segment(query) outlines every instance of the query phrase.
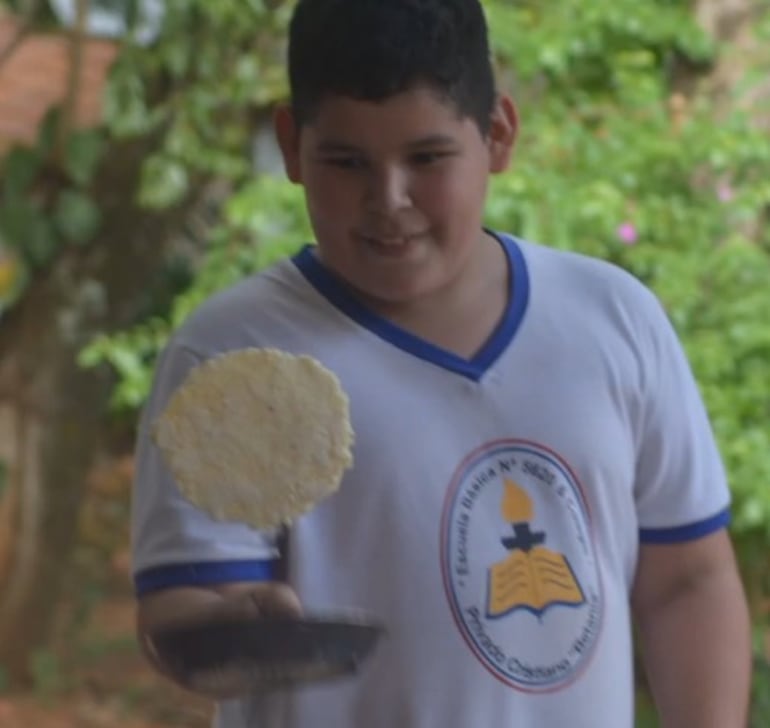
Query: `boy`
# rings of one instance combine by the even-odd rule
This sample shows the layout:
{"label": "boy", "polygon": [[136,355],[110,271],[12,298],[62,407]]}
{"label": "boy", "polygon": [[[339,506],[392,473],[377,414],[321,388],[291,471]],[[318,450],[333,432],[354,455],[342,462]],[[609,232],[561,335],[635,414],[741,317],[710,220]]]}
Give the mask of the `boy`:
{"label": "boy", "polygon": [[[721,464],[696,386],[671,328],[654,298],[630,276],[606,263],[555,251],[482,228],[488,176],[507,168],[518,125],[513,103],[495,91],[484,18],[478,0],[299,0],[290,30],[291,105],[276,114],[276,131],[290,180],[303,186],[317,245],[211,299],[179,331],[164,354],[140,435],[134,518],[134,548],[140,636],[158,625],[216,613],[260,614],[357,606],[377,615],[388,624],[389,636],[356,680],[219,704],[216,725],[226,728],[273,725],[288,728],[469,728],[473,726],[616,728],[633,725],[631,614],[636,616],[650,678],[665,726],[735,728],[745,725],[750,664],[747,611],[726,530],[729,497]],[[281,557],[274,534],[212,521],[181,499],[146,430],[191,367],[220,352],[252,346],[309,354],[337,373],[350,397],[356,460],[337,495],[294,524],[289,539],[286,583],[274,576]]]}

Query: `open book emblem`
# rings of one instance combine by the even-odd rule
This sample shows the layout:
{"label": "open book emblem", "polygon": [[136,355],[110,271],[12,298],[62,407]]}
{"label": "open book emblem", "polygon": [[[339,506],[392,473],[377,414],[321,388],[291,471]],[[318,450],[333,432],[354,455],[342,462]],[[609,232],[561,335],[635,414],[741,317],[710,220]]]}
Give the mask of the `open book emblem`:
{"label": "open book emblem", "polygon": [[532,523],[535,517],[532,500],[525,490],[510,479],[505,479],[501,511],[505,521],[511,524],[513,535],[500,539],[508,553],[507,557],[490,568],[488,577],[487,616],[495,620],[520,609],[528,610],[540,618],[550,607],[559,605],[576,607],[585,603],[586,599],[567,558],[563,555],[546,547],[546,532],[532,531]]}

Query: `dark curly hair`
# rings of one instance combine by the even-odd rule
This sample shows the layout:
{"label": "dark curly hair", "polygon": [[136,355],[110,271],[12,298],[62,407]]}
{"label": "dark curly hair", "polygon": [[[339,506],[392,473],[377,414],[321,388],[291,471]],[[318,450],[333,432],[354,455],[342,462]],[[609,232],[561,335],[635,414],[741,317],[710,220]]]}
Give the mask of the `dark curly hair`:
{"label": "dark curly hair", "polygon": [[339,95],[366,101],[379,101],[422,84],[455,106],[460,115],[474,120],[483,134],[487,133],[496,95],[486,21],[479,0],[299,0],[294,11],[289,33],[289,73],[293,112],[299,125],[312,121],[322,101],[330,95]]}

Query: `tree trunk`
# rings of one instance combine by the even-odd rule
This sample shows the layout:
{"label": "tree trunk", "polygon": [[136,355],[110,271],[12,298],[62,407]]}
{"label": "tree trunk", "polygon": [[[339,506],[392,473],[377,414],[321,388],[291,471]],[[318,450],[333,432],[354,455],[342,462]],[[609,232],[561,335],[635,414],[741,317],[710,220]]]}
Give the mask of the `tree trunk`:
{"label": "tree trunk", "polygon": [[78,351],[97,333],[114,331],[134,323],[143,294],[160,273],[163,258],[193,201],[160,215],[136,210],[133,200],[141,162],[147,150],[134,145],[112,150],[96,184],[105,221],[99,237],[87,249],[66,251],[44,275],[37,276],[22,300],[0,325],[0,455],[6,463],[6,484],[0,504],[0,661],[13,685],[27,684],[31,676],[30,657],[35,649],[47,643],[54,607],[68,574],[69,559],[76,541],[78,514],[88,472],[108,444],[106,427],[112,378],[106,371],[82,370],[77,364]]}

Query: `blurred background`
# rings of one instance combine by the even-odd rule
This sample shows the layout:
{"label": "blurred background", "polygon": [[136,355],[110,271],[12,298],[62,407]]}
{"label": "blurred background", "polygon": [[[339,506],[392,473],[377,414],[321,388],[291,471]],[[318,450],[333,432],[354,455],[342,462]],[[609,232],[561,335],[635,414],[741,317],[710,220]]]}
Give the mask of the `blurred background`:
{"label": "blurred background", "polygon": [[[286,97],[285,32],[293,3],[285,0],[0,0],[0,726],[10,728],[163,728],[207,726],[210,706],[156,679],[140,660],[134,641],[128,522],[134,426],[149,385],[155,358],[171,330],[208,294],[298,249],[311,235],[303,216],[301,192],[285,181],[269,128],[271,109]],[[689,353],[712,418],[734,490],[733,532],[754,617],[756,666],[753,726],[770,726],[770,117],[770,0],[486,0],[501,85],[515,93],[523,126],[514,167],[493,182],[487,223],[555,247],[577,250],[614,261],[647,282],[663,301]],[[640,678],[640,727],[657,725]]]}

